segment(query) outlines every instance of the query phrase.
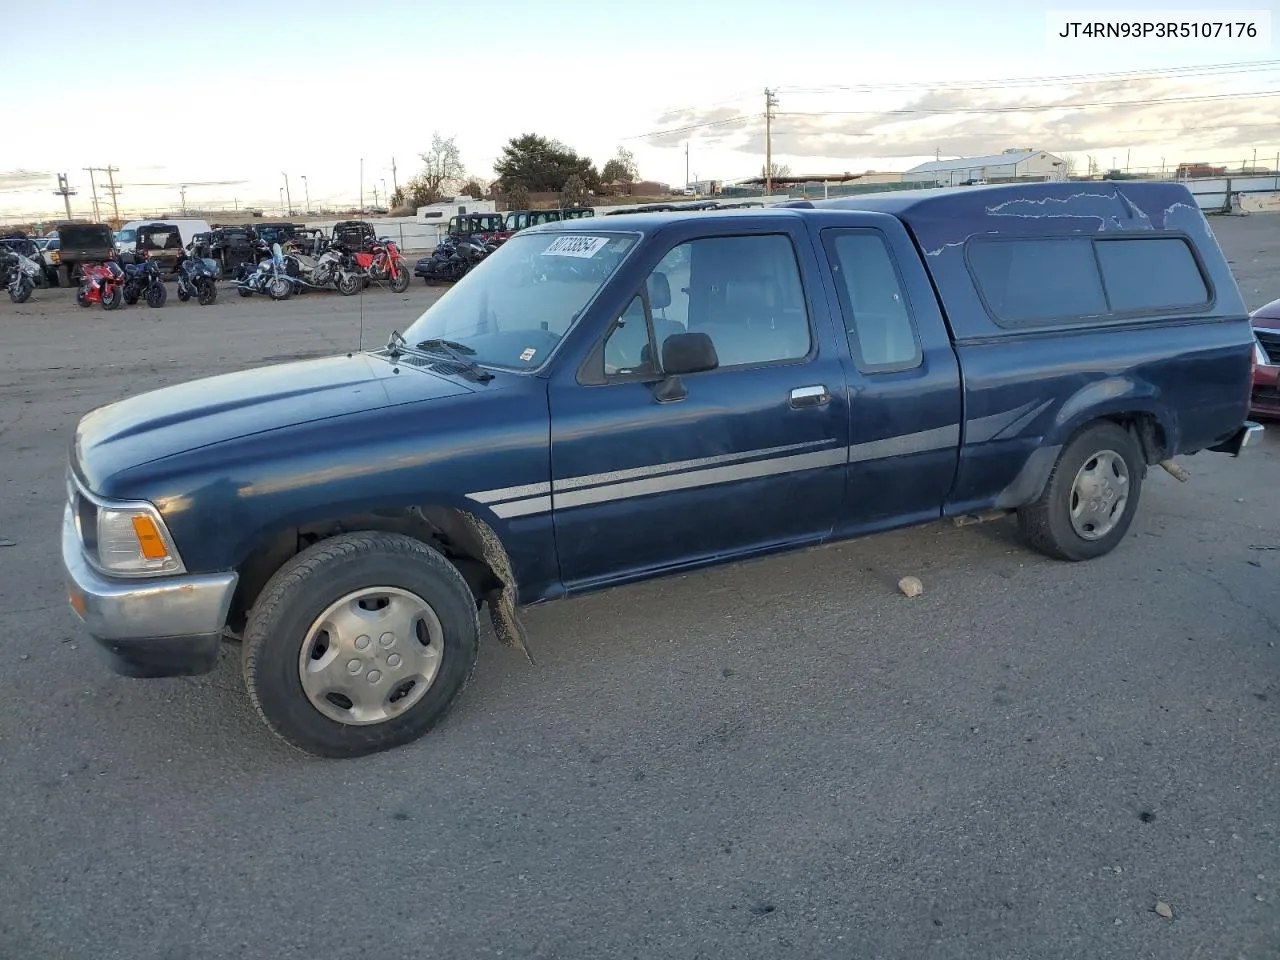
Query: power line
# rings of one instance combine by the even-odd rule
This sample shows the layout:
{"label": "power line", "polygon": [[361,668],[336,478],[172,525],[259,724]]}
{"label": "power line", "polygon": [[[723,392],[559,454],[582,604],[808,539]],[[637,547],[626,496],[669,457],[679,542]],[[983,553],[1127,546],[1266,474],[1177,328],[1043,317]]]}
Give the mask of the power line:
{"label": "power line", "polygon": [[943,90],[1014,89],[1046,84],[1070,85],[1096,83],[1114,79],[1182,79],[1206,76],[1222,76],[1245,73],[1269,72],[1280,69],[1280,60],[1265,60],[1243,64],[1235,63],[1078,74],[1016,78],[993,78],[984,80],[832,85],[821,87],[787,87],[781,88],[793,93],[858,92],[886,90]]}
{"label": "power line", "polygon": [[1170,103],[1181,103],[1252,99],[1280,96],[1280,90],[1227,94],[1196,95],[1179,97],[1151,98],[1123,101],[1100,101],[1077,103],[1020,104],[996,106],[940,108],[910,108],[871,110],[797,111],[783,113],[778,116],[807,116],[812,117],[858,115],[864,116],[885,115],[939,115],[1032,112],[1081,109],[1098,107],[1143,106]]}

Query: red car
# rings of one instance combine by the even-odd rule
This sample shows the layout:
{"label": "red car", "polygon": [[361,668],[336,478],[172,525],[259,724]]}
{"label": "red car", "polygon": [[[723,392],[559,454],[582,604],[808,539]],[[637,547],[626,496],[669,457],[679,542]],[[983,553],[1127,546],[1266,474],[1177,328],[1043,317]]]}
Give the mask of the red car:
{"label": "red car", "polygon": [[1261,307],[1250,316],[1258,344],[1256,351],[1252,390],[1251,415],[1280,420],[1280,327],[1280,298]]}

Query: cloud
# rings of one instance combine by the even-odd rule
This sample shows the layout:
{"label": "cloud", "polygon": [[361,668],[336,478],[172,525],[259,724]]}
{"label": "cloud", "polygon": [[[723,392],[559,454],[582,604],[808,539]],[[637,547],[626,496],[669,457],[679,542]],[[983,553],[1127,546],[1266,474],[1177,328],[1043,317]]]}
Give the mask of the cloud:
{"label": "cloud", "polygon": [[[1105,80],[1076,86],[1009,89],[944,88],[915,95],[899,105],[875,110],[856,110],[865,101],[837,105],[825,97],[820,108],[778,108],[773,125],[774,156],[831,160],[913,158],[954,155],[969,156],[993,154],[1010,147],[1026,146],[1058,152],[1135,148],[1168,148],[1172,155],[1190,150],[1213,153],[1212,161],[1280,140],[1275,114],[1280,97],[1225,97],[1223,87],[1156,79]],[[682,144],[689,136],[755,157],[765,154],[763,119],[758,113],[742,117],[732,106],[714,109],[677,111],[658,118],[661,129],[683,128],[683,132],[661,132],[645,139],[648,144],[660,147]],[[1151,102],[1220,95],[1221,99],[1177,102]]]}
{"label": "cloud", "polygon": [[30,190],[40,186],[47,182],[52,190],[56,185],[56,175],[49,172],[35,171],[19,168],[14,170],[0,171],[0,190],[9,191],[21,191]]}

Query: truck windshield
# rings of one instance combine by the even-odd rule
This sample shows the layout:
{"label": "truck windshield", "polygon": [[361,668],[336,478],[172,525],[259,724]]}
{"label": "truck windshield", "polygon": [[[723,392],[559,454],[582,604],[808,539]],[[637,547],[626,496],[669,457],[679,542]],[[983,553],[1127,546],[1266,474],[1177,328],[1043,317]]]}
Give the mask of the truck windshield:
{"label": "truck windshield", "polygon": [[638,242],[638,234],[594,232],[572,233],[517,234],[462,278],[412,324],[403,336],[410,347],[426,341],[448,341],[469,359],[483,365],[509,369],[534,369],[541,365]]}

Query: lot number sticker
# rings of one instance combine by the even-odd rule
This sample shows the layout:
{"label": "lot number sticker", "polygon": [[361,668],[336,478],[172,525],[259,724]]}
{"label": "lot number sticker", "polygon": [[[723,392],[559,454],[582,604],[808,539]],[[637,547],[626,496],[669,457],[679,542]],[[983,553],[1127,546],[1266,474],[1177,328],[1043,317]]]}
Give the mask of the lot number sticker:
{"label": "lot number sticker", "polygon": [[542,253],[547,256],[557,256],[581,258],[591,258],[608,243],[608,238],[595,236],[563,236],[555,239]]}

